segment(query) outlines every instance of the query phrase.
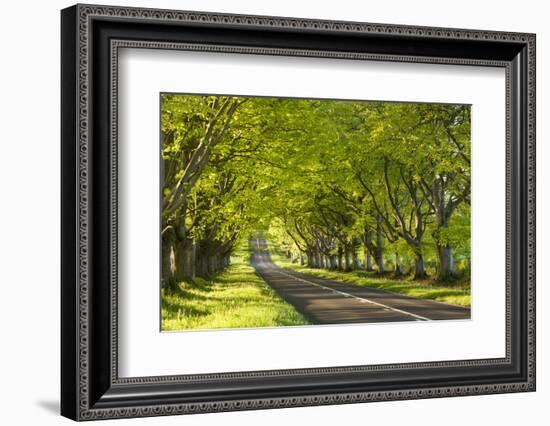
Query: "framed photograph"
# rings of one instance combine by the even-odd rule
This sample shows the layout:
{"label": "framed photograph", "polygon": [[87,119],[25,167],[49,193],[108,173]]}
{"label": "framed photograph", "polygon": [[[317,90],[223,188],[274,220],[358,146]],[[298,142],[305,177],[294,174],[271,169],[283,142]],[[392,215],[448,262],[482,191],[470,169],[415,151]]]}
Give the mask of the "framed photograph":
{"label": "framed photograph", "polygon": [[62,370],[61,413],[69,419],[84,420],[535,391],[535,35],[517,33],[84,5],[77,5],[61,11],[62,87]]}

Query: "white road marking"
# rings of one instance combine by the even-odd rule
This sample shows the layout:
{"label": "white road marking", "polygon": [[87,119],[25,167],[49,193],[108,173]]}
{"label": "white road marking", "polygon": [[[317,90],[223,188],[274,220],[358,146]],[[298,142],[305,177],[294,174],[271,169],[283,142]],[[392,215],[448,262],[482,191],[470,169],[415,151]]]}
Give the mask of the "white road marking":
{"label": "white road marking", "polygon": [[431,319],[419,315],[396,308],[362,297],[354,295],[315,283],[295,276],[279,270],[273,270],[276,272],[285,275],[294,279],[323,289],[334,293],[342,295],[345,297],[350,297],[359,300],[363,303],[370,303],[392,311],[416,318],[417,321],[428,321]]}

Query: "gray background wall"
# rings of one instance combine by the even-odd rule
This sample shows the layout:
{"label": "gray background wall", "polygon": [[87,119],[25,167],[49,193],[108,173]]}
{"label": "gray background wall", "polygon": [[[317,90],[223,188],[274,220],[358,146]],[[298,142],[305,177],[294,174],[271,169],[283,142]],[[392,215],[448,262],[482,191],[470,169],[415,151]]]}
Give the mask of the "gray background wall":
{"label": "gray background wall", "polygon": [[[1,420],[6,425],[28,424],[55,425],[70,422],[58,416],[59,372],[59,36],[59,9],[73,4],[66,1],[12,1],[2,3],[0,86],[0,382]],[[160,0],[106,1],[100,3],[136,6],[375,22],[533,32],[537,32],[538,78],[538,331],[538,393],[322,407],[119,421],[115,424],[196,425],[261,425],[316,423],[320,425],[349,424],[467,425],[481,422],[504,426],[520,424],[527,420],[534,424],[545,424],[550,402],[550,357],[548,345],[550,341],[550,293],[547,286],[550,277],[545,264],[550,255],[549,226],[544,219],[550,217],[549,170],[550,150],[548,146],[550,106],[550,30],[547,19],[549,14],[543,1],[465,0],[450,2],[431,0],[390,0],[379,2],[344,0],[333,1],[295,0]]]}

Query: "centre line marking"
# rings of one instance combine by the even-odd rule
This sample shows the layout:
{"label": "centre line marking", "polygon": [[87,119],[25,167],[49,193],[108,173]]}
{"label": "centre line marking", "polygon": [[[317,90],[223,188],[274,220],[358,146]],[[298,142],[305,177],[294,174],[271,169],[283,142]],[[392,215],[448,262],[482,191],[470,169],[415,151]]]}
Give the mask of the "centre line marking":
{"label": "centre line marking", "polygon": [[351,297],[361,301],[367,302],[381,307],[399,313],[416,318],[417,320],[426,321],[430,321],[430,319],[419,315],[396,308],[362,297],[351,294],[345,292],[321,285],[287,273],[279,270],[275,270],[275,272],[285,275],[299,281],[301,281],[311,285],[316,286],[325,290],[342,295],[346,297]]}

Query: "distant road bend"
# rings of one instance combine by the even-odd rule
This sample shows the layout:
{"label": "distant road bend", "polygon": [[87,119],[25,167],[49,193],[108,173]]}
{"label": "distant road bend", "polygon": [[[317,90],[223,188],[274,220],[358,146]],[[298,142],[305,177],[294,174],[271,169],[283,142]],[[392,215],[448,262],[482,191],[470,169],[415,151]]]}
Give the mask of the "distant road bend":
{"label": "distant road bend", "polygon": [[254,250],[251,263],[260,277],[287,302],[314,324],[366,323],[466,319],[470,319],[470,308],[462,307],[431,300],[421,299],[369,287],[362,287],[291,271],[285,270],[272,262],[265,240],[253,238],[251,244]]}

